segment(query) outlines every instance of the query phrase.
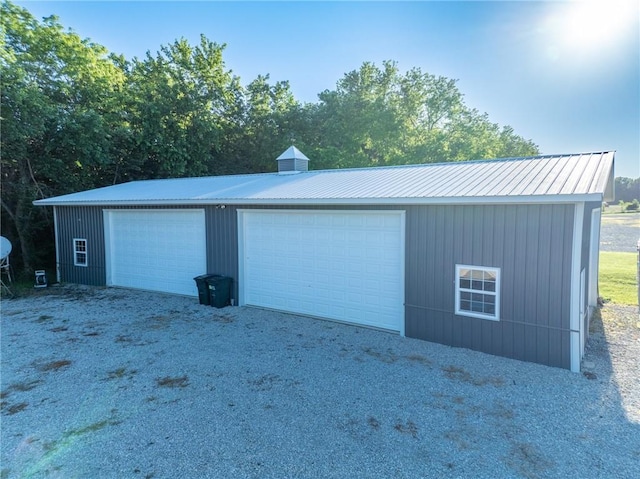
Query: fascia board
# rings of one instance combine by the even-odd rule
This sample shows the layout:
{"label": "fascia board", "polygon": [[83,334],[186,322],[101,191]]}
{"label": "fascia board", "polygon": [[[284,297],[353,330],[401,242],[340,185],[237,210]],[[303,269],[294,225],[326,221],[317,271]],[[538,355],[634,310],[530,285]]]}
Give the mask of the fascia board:
{"label": "fascia board", "polygon": [[568,195],[497,196],[468,197],[412,198],[318,198],[284,199],[272,198],[268,199],[252,198],[181,199],[169,200],[128,200],[70,201],[39,200],[32,202],[36,206],[167,206],[182,205],[187,206],[226,205],[432,205],[445,204],[449,205],[464,204],[515,204],[570,203],[596,201],[602,201],[603,195],[599,193]]}

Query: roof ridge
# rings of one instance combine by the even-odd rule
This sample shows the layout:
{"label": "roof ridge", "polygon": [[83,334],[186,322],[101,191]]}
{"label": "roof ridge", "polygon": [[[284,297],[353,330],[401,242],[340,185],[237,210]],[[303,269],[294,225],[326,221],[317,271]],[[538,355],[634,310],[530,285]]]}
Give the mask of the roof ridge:
{"label": "roof ridge", "polygon": [[438,166],[458,164],[464,165],[469,164],[486,163],[495,162],[520,161],[567,157],[589,155],[601,155],[615,153],[615,150],[604,150],[599,152],[591,152],[571,153],[557,154],[535,155],[519,157],[512,157],[492,158],[469,160],[464,160],[444,161],[440,162],[397,165],[389,165],[365,167],[340,168],[336,168],[317,170],[312,170],[301,172],[302,173],[332,172],[359,171],[407,168],[433,167]]}
{"label": "roof ridge", "polygon": [[276,172],[205,177],[141,180],[35,201],[36,205],[94,204],[124,203],[139,204],[208,204],[222,201],[237,204],[314,204],[326,201],[335,203],[354,204],[389,202],[429,203],[454,198],[458,201],[467,201],[473,198],[499,197],[507,201],[547,197],[570,199],[579,197],[601,199],[613,182],[614,152],[580,154],[550,155],[411,165],[390,165],[379,167],[346,169],[314,170],[293,175],[282,175]]}
{"label": "roof ridge", "polygon": [[[363,167],[339,168],[333,168],[303,171],[298,172],[302,174],[327,173],[333,173],[351,171],[366,171],[390,169],[413,168],[419,168],[458,164],[463,165],[495,162],[495,163],[511,161],[543,160],[542,159],[567,157],[589,155],[601,155],[615,153],[615,150],[604,150],[599,152],[589,152],[537,155],[518,157],[486,158],[487,159],[464,160],[445,161],[430,163],[407,164],[401,165],[390,165]],[[276,171],[271,172],[246,173],[198,176],[190,177],[168,178],[158,178],[142,180],[133,180],[125,183],[160,181],[166,181],[230,177],[240,178],[247,176],[255,177],[258,176],[282,176]]]}

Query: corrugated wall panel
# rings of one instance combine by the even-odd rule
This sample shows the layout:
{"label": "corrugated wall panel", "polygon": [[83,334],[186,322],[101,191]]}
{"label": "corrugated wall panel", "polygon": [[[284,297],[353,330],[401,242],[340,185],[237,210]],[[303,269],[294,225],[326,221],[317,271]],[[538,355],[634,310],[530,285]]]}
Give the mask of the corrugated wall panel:
{"label": "corrugated wall panel", "polygon": [[[406,335],[445,344],[470,348],[493,354],[569,368],[569,314],[573,205],[433,205],[429,206],[357,207],[364,210],[406,209]],[[104,231],[102,207],[58,207],[61,280],[68,282],[98,285],[105,285]],[[454,292],[455,264],[501,267],[501,322],[454,315]],[[203,266],[203,272],[227,275],[234,280],[233,297],[237,299],[238,259],[237,206],[205,206],[207,241],[207,264]],[[73,266],[73,237],[87,238],[90,251],[88,268]],[[277,209],[328,209],[325,205],[299,207],[273,206]],[[267,209],[263,206],[242,206],[241,209]],[[333,209],[357,209],[352,206],[334,206]]]}
{"label": "corrugated wall panel", "polygon": [[[504,229],[501,235],[504,239],[504,247],[502,251],[497,251],[494,257],[494,261],[498,262],[498,258],[502,257],[503,264],[516,264],[516,252],[517,248],[516,229],[512,226],[516,224],[517,210],[515,207],[504,207]],[[502,355],[514,358],[516,354],[515,335],[516,331],[515,324],[511,322],[502,322]],[[515,310],[515,302],[503,300],[501,306],[501,317],[514,317],[516,313]],[[502,280],[503,284],[509,285],[513,284],[516,273],[514,268],[501,269]]]}
{"label": "corrugated wall panel", "polygon": [[549,342],[550,338],[548,326],[550,310],[549,311],[550,294],[549,287],[550,281],[542,282],[545,278],[551,279],[551,266],[550,261],[552,248],[551,247],[552,208],[545,208],[540,210],[538,233],[537,239],[538,251],[536,262],[537,282],[541,284],[538,289],[537,302],[537,311],[536,315],[539,325],[543,326],[536,331],[536,362],[545,363],[549,363]]}
{"label": "corrugated wall panel", "polygon": [[[101,286],[105,285],[104,238],[104,228],[101,208],[77,206],[78,207],[57,207],[57,214],[59,258],[59,269],[62,282]],[[73,242],[74,238],[87,240],[87,260],[88,266],[74,266],[74,246]]]}
{"label": "corrugated wall panel", "polygon": [[[59,229],[58,233],[61,279],[64,282],[102,286],[106,284],[103,209],[160,209],[189,208],[190,206],[178,205],[180,206],[114,206],[106,207],[96,206],[78,207],[66,206],[57,207]],[[221,207],[214,205],[204,207],[205,211],[207,239],[207,264],[203,266],[203,273],[219,274],[231,277],[234,283],[232,297],[237,299],[238,291],[238,249],[237,206]],[[73,266],[73,238],[84,238],[88,239],[89,257],[89,267]],[[323,205],[298,207],[284,206],[270,207],[277,209],[328,209]],[[404,209],[401,207],[369,207],[365,206],[357,209]],[[258,208],[266,209],[264,206],[242,206],[243,209]],[[356,209],[348,206],[338,206],[333,209]],[[194,205],[193,208],[203,209],[202,205]]]}
{"label": "corrugated wall panel", "polygon": [[[106,285],[106,268],[104,236],[104,225],[103,210],[108,209],[164,209],[185,208],[185,206],[171,206],[159,208],[151,206],[127,206],[121,207],[115,206],[111,207],[93,206],[59,206],[56,208],[58,217],[58,229],[56,233],[58,237],[60,278],[62,282],[102,286]],[[73,238],[80,238],[87,239],[88,266],[75,266],[73,259]],[[202,209],[202,205],[193,207]]]}
{"label": "corrugated wall panel", "polygon": [[[462,206],[407,206],[407,235],[406,332],[408,336],[554,366],[569,368],[569,285],[573,220],[573,205],[528,205]],[[455,287],[455,264],[466,264],[501,268],[501,321],[493,321],[454,315]]]}
{"label": "corrugated wall panel", "polygon": [[[526,323],[532,323],[539,325],[538,309],[539,293],[545,286],[538,277],[537,272],[539,253],[537,249],[538,245],[540,225],[540,208],[527,208],[527,223],[524,227],[527,238],[528,247],[524,252],[525,262],[523,263],[525,275],[524,298],[525,315],[523,319]],[[527,325],[525,329],[525,349],[524,356],[525,360],[535,362],[537,358],[537,338],[538,328]]]}
{"label": "corrugated wall panel", "polygon": [[[505,209],[503,205],[499,205],[495,207],[493,218],[492,231],[489,232],[491,253],[491,262],[495,263],[497,258],[501,257],[504,253],[505,234],[500,234],[496,232],[505,232]],[[503,355],[503,342],[504,328],[494,326],[493,333],[491,339],[491,350],[496,351],[496,354]]]}
{"label": "corrugated wall panel", "polygon": [[232,295],[232,299],[237,300],[238,294],[238,287],[237,283],[238,275],[238,240],[237,215],[236,208],[232,207],[221,208],[212,206],[205,209],[207,236],[207,259],[206,272],[212,274],[219,274],[233,278]]}

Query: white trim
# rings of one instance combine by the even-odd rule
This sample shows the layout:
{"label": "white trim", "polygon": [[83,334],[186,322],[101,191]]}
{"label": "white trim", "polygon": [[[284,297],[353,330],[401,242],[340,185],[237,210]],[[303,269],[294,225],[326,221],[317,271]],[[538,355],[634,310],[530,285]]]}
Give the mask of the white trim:
{"label": "white trim", "polygon": [[581,331],[583,327],[581,323],[580,312],[580,284],[582,241],[582,237],[584,213],[584,203],[576,203],[574,210],[571,274],[570,315],[570,330],[571,334],[570,349],[570,368],[572,372],[579,372],[582,357],[580,345]]}
{"label": "white trim", "polygon": [[105,284],[108,286],[112,286],[112,272],[111,259],[113,246],[112,245],[111,230],[112,232],[112,217],[111,213],[119,210],[111,210],[103,209],[104,238],[105,258]]}
{"label": "white trim", "polygon": [[[88,267],[88,242],[86,238],[73,238],[73,256],[74,266],[84,267]],[[77,242],[84,242],[84,251],[77,251]],[[85,259],[83,263],[79,263],[77,258],[78,253],[84,254]]]}
{"label": "white trim", "polygon": [[592,209],[590,244],[589,278],[589,284],[588,305],[591,307],[596,307],[598,299],[599,256],[599,250],[601,223],[601,207]]}
{"label": "white trim", "polygon": [[244,262],[245,254],[245,225],[246,221],[244,213],[253,210],[238,209],[236,213],[237,217],[238,237],[237,239],[238,243],[238,306],[243,306],[247,303],[245,301],[244,282],[244,274],[245,266]]}
{"label": "white trim", "polygon": [[[194,272],[194,276],[206,271],[207,252],[206,215],[205,208],[199,208],[161,208],[153,209],[139,208],[117,209],[103,209],[104,240],[105,262],[105,282],[107,286],[123,286],[120,282],[117,269],[115,272],[116,279],[114,281],[114,259],[113,254],[117,245],[114,225],[117,215],[138,214],[143,213],[146,215],[156,215],[169,213],[173,214],[186,213],[192,214],[197,212],[198,220],[203,228],[204,238],[201,251],[200,244],[197,245],[202,257],[201,270]],[[176,292],[172,290],[159,288],[148,288],[129,285],[124,286],[147,291],[159,291],[174,294],[180,294],[190,297],[197,296],[197,289],[193,294],[190,292]],[[196,238],[201,237],[198,235],[192,237]],[[188,251],[197,251],[192,248]],[[163,259],[158,255],[159,260]]]}
{"label": "white trim", "polygon": [[33,203],[37,206],[135,206],[139,207],[148,206],[191,205],[195,206],[218,205],[251,205],[260,206],[277,205],[288,206],[311,205],[343,206],[356,205],[412,205],[473,204],[521,204],[570,203],[596,201],[602,201],[603,196],[600,192],[590,194],[564,195],[488,196],[427,197],[357,198],[291,198],[285,199],[275,198],[271,199],[253,198],[211,198],[204,200],[200,198],[189,198],[169,200],[165,199],[154,200],[150,199],[132,200],[60,201],[38,200]]}
{"label": "white trim", "polygon": [[[401,269],[400,273],[401,289],[403,293],[403,298],[406,298],[406,284],[405,280],[406,276],[406,267],[405,269],[406,261],[406,210],[400,210],[401,217],[400,218],[401,222],[400,229],[401,227],[400,236],[400,249],[401,257],[399,266]],[[405,337],[406,313],[405,300],[403,299],[402,315],[399,334],[403,337]]]}
{"label": "white trim", "polygon": [[586,339],[586,324],[587,314],[588,308],[586,304],[586,292],[587,288],[586,281],[586,269],[582,268],[580,275],[580,303],[579,307],[580,313],[580,357],[582,358],[584,351]]}
{"label": "white trim", "polygon": [[55,206],[53,207],[54,227],[54,238],[55,246],[56,268],[56,279],[59,284],[61,281],[60,256],[59,240],[58,235],[59,235],[58,220],[57,207]]}
{"label": "white trim", "polygon": [[570,337],[571,359],[571,366],[570,368],[571,372],[579,373],[581,369],[581,358],[575,355],[576,350],[579,354],[580,346],[580,333],[577,331],[570,331]]}
{"label": "white trim", "polygon": [[[457,264],[455,266],[455,300],[454,311],[456,315],[473,317],[483,319],[495,321],[500,321],[500,303],[501,299],[500,278],[501,271],[500,268],[475,265]],[[461,291],[460,282],[460,269],[483,270],[481,271],[493,272],[496,276],[495,292],[475,290],[473,288],[463,289],[472,293],[476,292],[476,293],[493,295],[495,298],[495,312],[493,315],[460,309],[460,295]]]}
{"label": "white trim", "polygon": [[[261,213],[271,214],[275,213],[320,214],[351,214],[356,215],[379,214],[394,214],[400,216],[400,239],[399,243],[401,256],[398,267],[400,268],[399,274],[401,290],[404,298],[405,289],[406,233],[406,211],[398,209],[382,210],[341,210],[330,209],[326,210],[306,209],[237,209],[238,245],[238,306],[246,305],[245,292],[244,288],[245,280],[245,267],[244,263],[245,249],[246,213],[250,214]],[[398,333],[403,337],[405,336],[406,316],[403,300],[402,309]],[[367,326],[359,323],[349,323],[361,326]]]}

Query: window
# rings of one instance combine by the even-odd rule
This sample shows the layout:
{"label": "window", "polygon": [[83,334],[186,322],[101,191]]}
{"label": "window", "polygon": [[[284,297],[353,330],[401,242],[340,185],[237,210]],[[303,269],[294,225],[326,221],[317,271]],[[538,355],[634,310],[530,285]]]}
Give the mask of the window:
{"label": "window", "polygon": [[456,314],[493,320],[499,320],[500,290],[500,269],[496,268],[462,265],[456,265],[456,283],[455,298],[456,302],[455,309]]}
{"label": "window", "polygon": [[74,239],[74,266],[88,266],[87,255],[87,239]]}

